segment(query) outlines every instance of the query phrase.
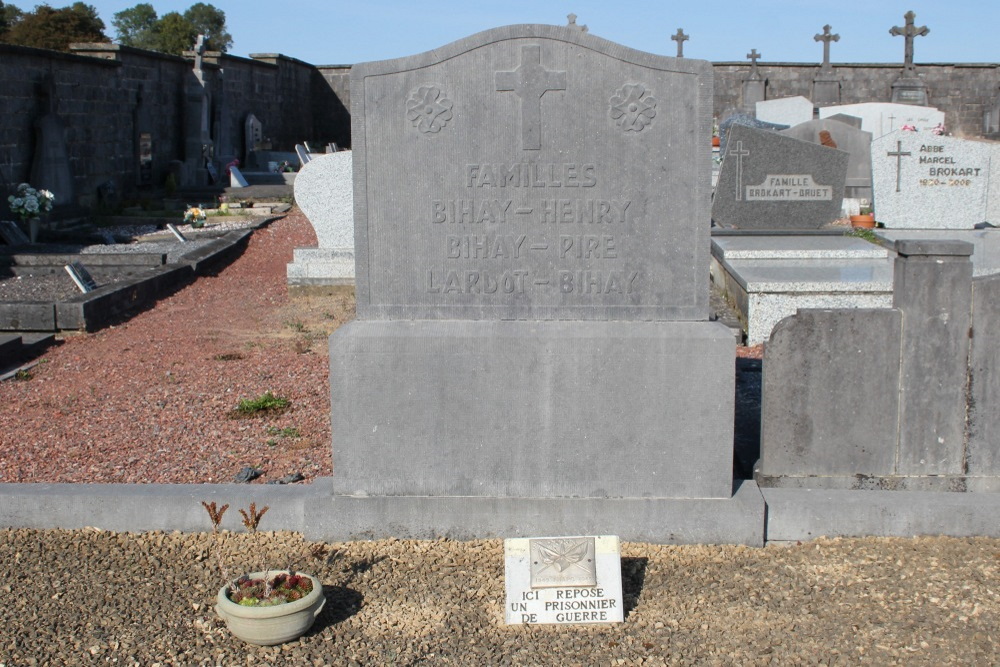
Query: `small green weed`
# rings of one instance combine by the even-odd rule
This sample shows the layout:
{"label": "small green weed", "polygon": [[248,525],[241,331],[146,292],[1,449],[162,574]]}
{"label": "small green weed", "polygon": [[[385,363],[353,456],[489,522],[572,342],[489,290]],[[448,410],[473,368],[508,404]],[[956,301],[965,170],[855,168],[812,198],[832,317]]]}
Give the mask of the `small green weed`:
{"label": "small green weed", "polygon": [[283,411],[289,407],[290,403],[287,399],[276,396],[271,392],[267,391],[258,398],[250,399],[241,399],[236,409],[237,413],[244,416],[252,416],[267,412],[275,413]]}
{"label": "small green weed", "polygon": [[288,327],[297,332],[306,332],[306,326],[302,321],[296,320],[287,321],[283,324]]}
{"label": "small green weed", "polygon": [[26,369],[18,369],[13,377],[17,381],[27,381],[32,379],[33,375],[30,370]]}
{"label": "small green weed", "polygon": [[228,353],[224,353],[218,354],[213,357],[215,361],[229,361],[242,360],[244,357],[244,355],[238,352],[232,352]]}
{"label": "small green weed", "polygon": [[301,437],[301,433],[297,427],[288,427],[282,428],[274,426],[270,426],[266,429],[268,435],[277,436],[285,438],[297,438]]}
{"label": "small green weed", "polygon": [[878,238],[874,230],[867,228],[854,228],[844,235],[857,238],[876,244],[879,244]]}

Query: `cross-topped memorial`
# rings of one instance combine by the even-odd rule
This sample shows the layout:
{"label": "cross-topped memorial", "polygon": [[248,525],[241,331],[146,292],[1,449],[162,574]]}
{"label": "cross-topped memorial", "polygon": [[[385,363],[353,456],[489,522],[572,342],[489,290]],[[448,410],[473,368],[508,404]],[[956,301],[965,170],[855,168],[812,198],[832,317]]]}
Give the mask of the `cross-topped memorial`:
{"label": "cross-topped memorial", "polygon": [[751,64],[750,79],[759,79],[760,77],[758,70],[757,64],[757,60],[762,56],[758,53],[755,48],[748,53],[746,57],[751,60]]}
{"label": "cross-topped memorial", "polygon": [[676,41],[677,43],[677,58],[683,57],[683,43],[691,38],[684,33],[682,28],[678,28],[677,33],[671,36],[671,40]]}
{"label": "cross-topped memorial", "polygon": [[893,36],[904,36],[905,40],[904,55],[904,69],[913,71],[914,67],[913,61],[914,57],[913,41],[915,36],[926,36],[929,32],[929,28],[923,26],[919,28],[915,27],[914,20],[916,15],[913,11],[909,11],[904,15],[905,23],[903,28],[896,26],[892,27],[889,32]]}
{"label": "cross-topped memorial", "polygon": [[828,69],[831,67],[830,60],[830,43],[833,42],[839,41],[839,34],[831,34],[831,26],[828,24],[823,27],[823,33],[814,35],[814,41],[823,41],[823,60],[821,66],[824,69]]}
{"label": "cross-topped memorial", "polygon": [[541,64],[541,49],[539,45],[523,45],[521,49],[521,62],[516,70],[495,72],[496,90],[501,92],[512,91],[521,99],[522,150],[541,150],[540,136],[541,124],[541,98],[546,92],[556,90],[566,90],[566,71],[558,71],[546,70]]}

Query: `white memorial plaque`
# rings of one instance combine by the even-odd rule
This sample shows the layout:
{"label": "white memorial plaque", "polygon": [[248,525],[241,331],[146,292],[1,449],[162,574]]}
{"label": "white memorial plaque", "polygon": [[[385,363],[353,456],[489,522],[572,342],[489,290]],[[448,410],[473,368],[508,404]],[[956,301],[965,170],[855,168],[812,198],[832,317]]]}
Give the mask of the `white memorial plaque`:
{"label": "white memorial plaque", "polygon": [[507,596],[505,610],[506,624],[569,624],[622,622],[624,618],[619,540],[617,536],[586,536],[582,537],[517,538],[505,540],[505,575]]}

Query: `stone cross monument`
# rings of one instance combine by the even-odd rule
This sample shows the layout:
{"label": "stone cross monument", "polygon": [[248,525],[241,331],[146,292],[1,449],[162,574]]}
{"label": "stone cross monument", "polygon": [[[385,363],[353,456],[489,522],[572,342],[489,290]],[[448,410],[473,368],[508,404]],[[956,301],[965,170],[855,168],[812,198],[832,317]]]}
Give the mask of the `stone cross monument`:
{"label": "stone cross monument", "polygon": [[756,113],[756,103],[766,100],[766,87],[767,81],[760,73],[757,65],[757,61],[761,56],[754,47],[746,56],[751,62],[751,67],[748,78],[743,81],[743,110],[747,113],[753,115]]}
{"label": "stone cross monument", "polygon": [[913,62],[914,56],[914,37],[919,36],[927,36],[930,31],[926,26],[916,27],[914,21],[916,15],[913,11],[909,11],[904,15],[905,23],[903,27],[895,26],[889,30],[890,35],[897,36],[903,36],[905,41],[904,52],[904,68],[900,77],[892,85],[892,102],[925,106],[929,105],[929,98],[926,84],[920,79]]}
{"label": "stone cross monument", "polygon": [[683,57],[683,43],[691,38],[687,35],[686,35],[681,28],[678,28],[677,33],[671,36],[671,40],[676,41],[677,43],[677,58]]}
{"label": "stone cross monument", "polygon": [[839,78],[835,73],[830,62],[830,43],[840,40],[839,34],[831,34],[831,26],[828,24],[823,27],[823,33],[814,35],[814,40],[823,42],[823,61],[813,81],[813,90],[811,98],[815,106],[826,106],[840,104],[840,97],[841,83]]}

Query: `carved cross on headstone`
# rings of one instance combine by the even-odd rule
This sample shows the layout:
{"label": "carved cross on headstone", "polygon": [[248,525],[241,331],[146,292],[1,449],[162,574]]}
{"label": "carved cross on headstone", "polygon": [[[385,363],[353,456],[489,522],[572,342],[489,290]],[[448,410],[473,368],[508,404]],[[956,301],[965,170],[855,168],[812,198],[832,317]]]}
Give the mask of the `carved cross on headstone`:
{"label": "carved cross on headstone", "polygon": [[521,99],[522,150],[540,150],[541,106],[541,98],[546,92],[554,90],[566,90],[567,72],[546,70],[541,64],[541,48],[538,44],[521,46],[520,64],[515,71],[501,71],[495,73],[495,85],[497,91],[512,91]]}
{"label": "carved cross on headstone", "polygon": [[582,32],[587,32],[589,28],[585,25],[579,25],[575,22],[578,17],[573,13],[567,14],[568,23],[568,27],[573,27],[577,28]]}
{"label": "carved cross on headstone", "polygon": [[751,65],[750,78],[755,80],[760,78],[757,66],[757,60],[762,55],[757,53],[755,47],[746,57],[751,60]]}
{"label": "carved cross on headstone", "polygon": [[902,151],[901,145],[902,141],[897,141],[897,150],[887,152],[887,156],[893,157],[897,157],[897,167],[896,190],[897,193],[901,191],[901,161],[904,156],[910,156],[913,154],[909,151]]}
{"label": "carved cross on headstone", "polygon": [[821,41],[824,43],[823,50],[823,54],[822,69],[830,69],[830,43],[833,42],[839,41],[839,34],[831,34],[831,26],[828,24],[823,27],[823,33],[814,35],[814,41]]}
{"label": "carved cross on headstone", "polygon": [[196,55],[195,62],[195,70],[198,71],[202,70],[202,63],[205,50],[205,35],[199,34],[194,46],[194,50]]}
{"label": "carved cross on headstone", "polygon": [[742,201],[743,187],[743,158],[750,156],[750,151],[744,149],[742,139],[736,142],[735,148],[728,151],[728,155],[736,157],[737,161],[736,168],[736,178],[737,184],[736,201]]}
{"label": "carved cross on headstone", "polygon": [[678,27],[677,33],[671,36],[671,40],[677,41],[677,57],[679,58],[683,57],[683,43],[691,38],[688,35],[684,34],[682,29]]}
{"label": "carved cross on headstone", "polygon": [[929,29],[925,26],[918,28],[914,26],[915,13],[909,10],[904,16],[905,22],[905,26],[901,28],[897,26],[892,27],[889,32],[893,36],[904,36],[905,40],[904,55],[904,69],[909,70],[914,70],[913,59],[913,41],[915,36],[925,36],[929,33]]}

